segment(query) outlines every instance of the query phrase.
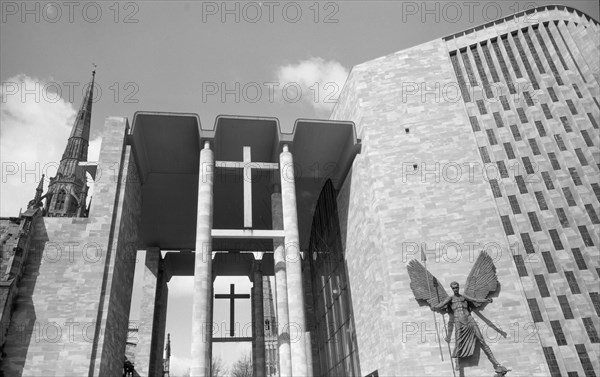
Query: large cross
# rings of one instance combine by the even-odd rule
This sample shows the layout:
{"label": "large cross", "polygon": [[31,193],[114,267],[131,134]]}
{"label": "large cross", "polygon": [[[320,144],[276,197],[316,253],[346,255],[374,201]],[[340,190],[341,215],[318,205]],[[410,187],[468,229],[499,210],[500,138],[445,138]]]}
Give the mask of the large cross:
{"label": "large cross", "polygon": [[243,188],[244,194],[244,228],[252,228],[252,169],[275,170],[279,168],[278,163],[256,162],[251,162],[251,147],[247,146],[243,146],[243,160],[241,163],[238,161],[218,161],[215,163],[216,167],[229,168],[243,168],[243,178],[244,184]]}
{"label": "large cross", "polygon": [[230,294],[215,294],[215,299],[230,299],[230,337],[234,337],[235,334],[234,329],[234,317],[235,299],[249,299],[251,295],[247,294],[235,294],[235,288],[234,284],[230,284]]}

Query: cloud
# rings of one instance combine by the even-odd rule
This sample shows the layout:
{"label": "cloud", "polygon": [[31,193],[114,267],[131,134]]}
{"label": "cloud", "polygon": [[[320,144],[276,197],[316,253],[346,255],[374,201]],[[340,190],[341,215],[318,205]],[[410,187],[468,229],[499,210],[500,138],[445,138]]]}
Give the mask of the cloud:
{"label": "cloud", "polygon": [[[221,363],[224,370],[231,370],[233,364],[245,354],[251,352],[251,344],[247,342],[243,342],[241,343],[217,343],[213,344],[213,360],[221,359]],[[170,373],[172,377],[180,377],[187,376],[192,364],[192,360],[191,357],[187,357],[179,356],[173,353],[170,359]]]}
{"label": "cloud", "polygon": [[193,290],[194,280],[193,276],[173,276],[168,284],[169,292],[169,297],[188,297],[191,299],[193,295]]}
{"label": "cloud", "polygon": [[172,354],[170,360],[170,375],[173,377],[178,377],[185,376],[189,375],[189,370],[191,366],[191,358],[187,357],[182,357]]}
{"label": "cloud", "polygon": [[[169,297],[181,297],[192,298],[193,294],[193,290],[194,280],[193,276],[173,276],[168,283],[169,293]],[[215,293],[229,293],[230,284],[236,284],[236,290],[242,291],[245,293],[250,289],[251,283],[247,277],[234,276],[236,277],[229,276],[227,277],[217,277],[214,282],[213,286],[214,286]],[[143,258],[142,254],[138,254],[138,258]]]}
{"label": "cloud", "polygon": [[[45,90],[46,84],[53,81],[40,79],[20,74],[2,82],[0,89],[0,158],[2,171],[0,197],[0,216],[17,216],[20,208],[26,208],[27,204],[33,197],[42,174],[45,174],[45,190],[50,177],[55,175],[78,109],[58,95]],[[89,150],[90,161],[97,160],[101,138],[90,141]]]}
{"label": "cloud", "polygon": [[346,80],[348,76],[349,72],[341,63],[333,60],[327,61],[319,57],[314,57],[309,59],[301,61],[299,63],[282,66],[277,69],[277,79],[281,88],[288,88],[283,91],[288,94],[282,99],[291,102],[296,98],[296,92],[300,93],[302,101],[310,103],[318,114],[328,115],[337,101]]}
{"label": "cloud", "polygon": [[97,162],[99,158],[100,150],[102,140],[101,136],[91,140],[88,145],[88,161]]}
{"label": "cloud", "polygon": [[[0,203],[2,216],[17,216],[20,208],[25,208],[29,200],[33,198],[37,184],[41,178],[41,174],[46,174],[46,181],[55,174],[71,128],[76,112],[72,104],[57,96],[42,95],[42,91],[37,89],[44,86],[44,81],[21,74],[3,81],[0,91],[1,102],[0,107],[0,158],[2,165],[2,173]],[[24,94],[27,89],[28,95]]]}

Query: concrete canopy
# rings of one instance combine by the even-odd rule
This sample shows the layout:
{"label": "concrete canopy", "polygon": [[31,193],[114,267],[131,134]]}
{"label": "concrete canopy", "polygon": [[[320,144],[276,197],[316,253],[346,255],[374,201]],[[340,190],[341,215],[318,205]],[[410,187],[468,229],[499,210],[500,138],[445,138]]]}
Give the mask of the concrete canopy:
{"label": "concrete canopy", "polygon": [[[218,116],[212,130],[202,129],[198,114],[146,112],[136,112],[127,142],[132,148],[142,186],[142,216],[138,241],[138,248],[158,247],[163,250],[193,250],[195,246],[199,159],[200,147],[208,140],[215,153],[214,204],[213,229],[243,229],[243,171],[242,167],[244,145],[251,148],[251,161],[257,163],[278,163],[282,146],[287,143],[294,158],[294,163],[301,249],[308,247],[312,217],[318,196],[327,179],[331,179],[337,189],[341,186],[352,164],[355,155],[361,151],[353,122],[300,119],[296,121],[291,133],[282,133],[277,118],[230,116]],[[270,196],[279,180],[279,171],[252,169],[253,229],[271,229]],[[218,238],[213,240],[213,251],[270,251],[272,247],[271,239],[242,239],[230,240]],[[220,161],[239,162],[241,168],[219,167]]]}
{"label": "concrete canopy", "polygon": [[[214,258],[212,265],[212,276],[247,276],[251,281],[256,259],[252,253],[217,253]],[[195,253],[189,252],[167,252],[165,256],[165,263],[167,275],[166,278],[168,282],[172,276],[194,276],[194,269]],[[273,253],[263,255],[260,261],[261,274],[265,276],[274,276],[274,268]]]}

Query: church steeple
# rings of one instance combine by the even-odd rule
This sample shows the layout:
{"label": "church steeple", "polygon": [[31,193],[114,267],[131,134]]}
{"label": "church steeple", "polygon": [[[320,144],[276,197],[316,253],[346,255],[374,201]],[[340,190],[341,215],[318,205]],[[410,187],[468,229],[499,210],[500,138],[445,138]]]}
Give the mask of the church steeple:
{"label": "church steeple", "polygon": [[36,189],[36,193],[33,199],[28,203],[28,209],[30,208],[41,207],[42,205],[41,201],[43,192],[43,187],[44,179],[45,175],[43,173],[42,176],[38,185]]}
{"label": "church steeple", "polygon": [[84,170],[78,164],[87,160],[91,120],[95,77],[95,68],[92,73],[92,78],[76,117],[55,178],[51,178],[48,188],[47,216],[83,216],[86,212],[86,200],[88,189]]}
{"label": "church steeple", "polygon": [[[74,122],[70,136],[61,161],[61,165],[59,168],[59,173],[66,175],[73,172],[73,166],[67,160],[87,161],[87,155],[89,140],[90,128],[92,111],[95,70],[92,73],[92,79]],[[60,171],[62,167],[64,171]]]}
{"label": "church steeple", "polygon": [[163,377],[169,377],[170,375],[170,368],[171,348],[170,334],[171,333],[167,334],[167,342],[165,348],[163,363]]}

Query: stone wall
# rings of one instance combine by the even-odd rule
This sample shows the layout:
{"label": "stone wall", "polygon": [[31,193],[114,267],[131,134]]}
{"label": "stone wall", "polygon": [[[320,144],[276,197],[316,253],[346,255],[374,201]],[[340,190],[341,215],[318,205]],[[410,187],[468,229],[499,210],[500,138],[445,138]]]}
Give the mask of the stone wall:
{"label": "stone wall", "polygon": [[135,248],[133,243],[137,238],[137,220],[140,202],[139,183],[132,172],[135,168],[129,147],[125,145],[125,136],[129,130],[125,118],[108,118],[105,125],[99,164],[101,175],[97,176],[89,218],[41,218],[32,232],[33,239],[10,326],[4,351],[7,355],[0,368],[6,376],[95,376],[118,375],[122,373],[131,296],[131,283],[135,266]]}
{"label": "stone wall", "polygon": [[[500,295],[480,314],[504,333],[504,337],[476,316],[477,321],[499,361],[513,369],[512,376],[545,376],[549,374],[523,291],[487,180],[482,173],[482,163],[472,131],[456,86],[452,86],[456,81],[445,42],[437,40],[359,65],[353,69],[332,119],[355,120],[363,146],[353,165],[352,174],[339,193],[340,214],[347,212],[345,249],[352,295],[362,375],[378,370],[380,376],[453,375],[447,347],[442,339],[442,363],[432,312],[426,307],[421,307],[414,299],[405,265],[411,258],[419,258],[419,244],[428,256],[428,268],[450,292],[448,284],[455,279],[463,285],[478,253],[484,249],[494,258],[501,286]],[[464,376],[479,376],[491,374],[492,366],[482,353],[464,366]],[[436,320],[443,333],[442,317],[437,313]]]}
{"label": "stone wall", "polygon": [[[506,232],[513,254],[523,262],[519,277],[538,333],[547,358],[555,358],[557,362],[548,362],[552,375],[575,373],[586,376],[600,373],[600,351],[598,333],[600,328],[599,309],[594,307],[593,297],[600,291],[598,284],[600,211],[599,177],[600,151],[598,147],[600,114],[598,70],[600,32],[598,24],[566,9],[552,9],[515,18],[497,26],[482,29],[446,41],[449,52],[458,51],[457,68],[466,76],[465,58],[474,66],[476,85],[466,84],[472,97],[464,103],[466,114],[477,122],[479,129],[473,131],[478,149],[489,157],[489,178],[497,182],[497,195],[493,198],[498,211],[507,226]],[[485,60],[485,48],[493,48],[500,52],[506,62],[506,71],[516,90],[512,94],[499,70],[501,65],[495,52],[490,53],[492,64]],[[483,76],[493,81],[492,67],[498,70],[499,79],[491,84],[493,89],[490,97],[482,88]],[[514,53],[521,75],[516,74],[508,49]],[[582,360],[581,349],[585,349],[590,364],[584,365]],[[587,229],[591,238],[586,241],[580,227]],[[509,156],[505,146],[510,144],[515,156]],[[500,174],[498,164],[506,165],[507,171]],[[491,133],[496,134],[497,143],[490,140]],[[547,293],[542,293],[543,285],[547,285]],[[519,136],[513,133],[513,128],[519,130]]]}
{"label": "stone wall", "polygon": [[[40,221],[41,210],[33,209],[25,213],[19,218],[4,218],[0,219],[0,350],[3,350],[7,335],[16,299],[18,295],[18,286],[24,271],[24,266],[28,258],[28,254],[32,240],[32,231],[35,227],[36,221]],[[1,362],[4,357],[0,357]]]}

